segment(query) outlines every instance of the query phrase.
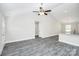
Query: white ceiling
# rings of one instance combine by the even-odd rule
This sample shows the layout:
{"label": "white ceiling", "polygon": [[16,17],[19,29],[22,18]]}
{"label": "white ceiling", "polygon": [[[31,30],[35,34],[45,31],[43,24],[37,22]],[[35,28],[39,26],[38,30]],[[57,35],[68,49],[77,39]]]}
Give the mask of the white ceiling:
{"label": "white ceiling", "polygon": [[[28,12],[26,11],[32,12],[34,10],[38,10],[40,5],[40,3],[2,3],[1,5],[0,3],[0,7],[4,13],[12,12],[17,11],[23,11]],[[50,9],[55,8],[58,4],[59,6],[59,3],[55,3],[51,4],[53,3],[48,4],[44,3],[46,4],[43,4],[44,9]]]}
{"label": "white ceiling", "polygon": [[[44,9],[50,9],[53,11],[49,13],[51,15],[55,17],[56,19],[64,21],[62,20],[65,19],[66,19],[67,22],[67,19],[71,21],[71,18],[73,20],[74,19],[78,21],[79,19],[79,4],[77,3],[44,3],[43,5]],[[39,9],[40,3],[1,3],[0,6],[0,10],[4,15],[8,16],[17,15],[15,14],[19,15],[17,14],[28,13],[26,14],[30,13],[28,14],[34,13],[31,11],[38,10]]]}

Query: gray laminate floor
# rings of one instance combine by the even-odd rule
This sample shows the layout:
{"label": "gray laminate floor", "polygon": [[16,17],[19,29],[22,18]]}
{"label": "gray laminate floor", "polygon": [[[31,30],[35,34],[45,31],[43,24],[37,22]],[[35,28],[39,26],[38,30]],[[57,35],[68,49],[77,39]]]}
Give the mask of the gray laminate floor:
{"label": "gray laminate floor", "polygon": [[38,38],[24,41],[12,43],[6,44],[3,50],[2,55],[3,56],[78,56],[79,54],[79,47],[74,46],[60,42],[58,42],[58,36],[54,36],[56,37],[43,38],[45,39],[41,38]]}

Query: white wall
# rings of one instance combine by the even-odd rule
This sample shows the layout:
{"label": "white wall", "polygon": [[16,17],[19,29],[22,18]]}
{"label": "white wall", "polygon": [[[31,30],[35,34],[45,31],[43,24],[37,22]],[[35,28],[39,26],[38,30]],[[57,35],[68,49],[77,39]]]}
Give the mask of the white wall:
{"label": "white wall", "polygon": [[20,13],[19,11],[19,14],[17,13],[14,14],[14,16],[8,17],[7,22],[7,30],[6,35],[7,33],[6,38],[5,44],[6,43],[18,41],[32,39],[35,37],[35,21],[39,21],[39,29],[40,33],[39,31],[39,36],[44,38],[47,37],[55,35],[59,34],[58,33],[57,31],[58,31],[57,27],[57,23],[56,19],[51,16],[50,14],[47,16],[38,16],[37,14],[30,12],[28,12],[24,13],[26,12],[22,13],[24,12]]}
{"label": "white wall", "polygon": [[12,17],[9,17],[7,20],[7,30],[6,41],[4,42],[13,42],[22,40],[33,39],[35,35],[34,26],[33,16],[32,18],[30,14],[29,16],[28,13],[26,14],[21,14],[23,15],[19,14]]}
{"label": "white wall", "polygon": [[58,26],[58,23],[54,17],[49,14],[48,16],[40,16],[39,20],[40,18],[40,24],[39,22],[40,26],[40,36],[44,38],[47,37],[54,36],[52,35],[57,35],[59,32],[58,28],[57,30]]}

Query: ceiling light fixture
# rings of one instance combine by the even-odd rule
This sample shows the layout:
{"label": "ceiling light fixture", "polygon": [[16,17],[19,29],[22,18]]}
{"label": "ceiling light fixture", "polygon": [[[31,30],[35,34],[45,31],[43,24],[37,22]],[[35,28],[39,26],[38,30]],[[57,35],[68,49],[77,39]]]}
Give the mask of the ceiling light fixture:
{"label": "ceiling light fixture", "polygon": [[41,7],[39,7],[39,11],[34,11],[32,12],[37,12],[39,16],[40,15],[47,15],[47,12],[51,12],[51,10],[44,10],[42,6],[43,6],[43,3],[41,3]]}

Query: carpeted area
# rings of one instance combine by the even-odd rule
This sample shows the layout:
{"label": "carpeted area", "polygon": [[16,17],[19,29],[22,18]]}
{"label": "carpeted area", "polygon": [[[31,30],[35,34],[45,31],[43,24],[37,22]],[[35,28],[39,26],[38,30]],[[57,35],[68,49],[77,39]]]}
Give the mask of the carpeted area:
{"label": "carpeted area", "polygon": [[6,44],[3,50],[2,55],[3,56],[78,56],[79,54],[79,47],[74,46],[60,42],[58,42],[58,36],[53,36],[55,37],[42,38],[38,38],[24,41],[17,42],[11,43]]}

